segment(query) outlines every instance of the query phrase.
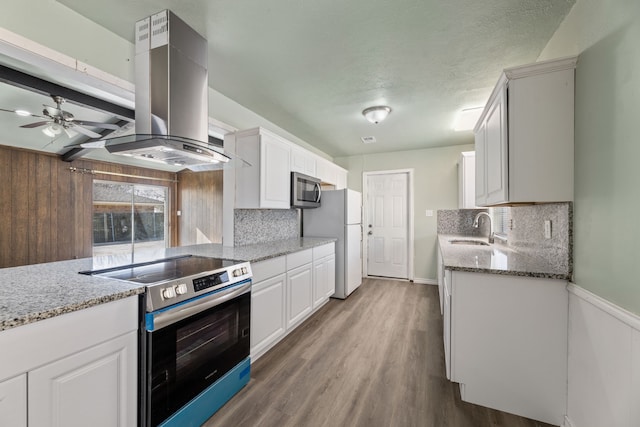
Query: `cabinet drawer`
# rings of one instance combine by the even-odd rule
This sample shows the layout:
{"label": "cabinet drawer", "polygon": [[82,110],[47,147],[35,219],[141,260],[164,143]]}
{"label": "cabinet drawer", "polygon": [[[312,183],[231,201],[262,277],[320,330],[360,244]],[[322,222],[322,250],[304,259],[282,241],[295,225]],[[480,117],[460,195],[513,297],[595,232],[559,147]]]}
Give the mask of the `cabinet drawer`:
{"label": "cabinet drawer", "polygon": [[313,249],[308,249],[286,255],[286,264],[287,270],[293,269],[308,263],[311,263],[313,258]]}
{"label": "cabinet drawer", "polygon": [[286,259],[284,255],[279,257],[270,259],[254,263],[251,263],[251,267],[253,275],[253,281],[254,283],[263,281],[264,280],[286,272]]}
{"label": "cabinet drawer", "polygon": [[334,243],[331,243],[313,248],[313,259],[316,260],[332,254],[334,253],[335,249]]}

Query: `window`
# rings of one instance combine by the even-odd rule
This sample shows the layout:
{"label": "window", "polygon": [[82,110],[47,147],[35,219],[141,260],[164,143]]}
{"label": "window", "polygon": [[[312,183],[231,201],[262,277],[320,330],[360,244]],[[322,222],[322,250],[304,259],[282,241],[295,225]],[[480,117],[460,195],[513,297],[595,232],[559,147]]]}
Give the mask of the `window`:
{"label": "window", "polygon": [[495,234],[506,239],[510,225],[511,221],[511,212],[509,207],[496,207],[492,208],[489,208],[490,215],[492,216],[492,220],[493,230]]}
{"label": "window", "polygon": [[138,255],[151,254],[162,251],[166,248],[167,223],[165,215],[167,211],[167,187],[112,182],[95,180],[93,184],[93,256],[113,256],[130,257],[134,262],[134,252]]}

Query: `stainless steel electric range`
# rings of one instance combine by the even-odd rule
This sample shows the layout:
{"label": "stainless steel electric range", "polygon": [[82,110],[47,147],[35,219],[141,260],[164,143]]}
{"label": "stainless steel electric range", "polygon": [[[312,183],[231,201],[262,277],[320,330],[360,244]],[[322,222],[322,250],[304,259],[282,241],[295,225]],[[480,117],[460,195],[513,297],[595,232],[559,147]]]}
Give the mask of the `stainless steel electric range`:
{"label": "stainless steel electric range", "polygon": [[140,423],[144,426],[200,426],[250,380],[250,332],[251,270],[250,263],[195,256],[182,256],[150,262],[90,272],[94,275],[144,284],[146,288],[146,309],[142,320],[141,351],[141,398]]}

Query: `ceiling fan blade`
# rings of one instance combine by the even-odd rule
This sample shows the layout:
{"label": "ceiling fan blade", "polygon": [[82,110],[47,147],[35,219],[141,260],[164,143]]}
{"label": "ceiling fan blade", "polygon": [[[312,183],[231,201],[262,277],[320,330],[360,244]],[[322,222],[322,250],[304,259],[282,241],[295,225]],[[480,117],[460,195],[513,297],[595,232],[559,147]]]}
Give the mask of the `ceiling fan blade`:
{"label": "ceiling fan blade", "polygon": [[119,130],[120,128],[118,125],[109,123],[104,123],[89,121],[73,120],[73,123],[76,124],[86,126],[103,128],[104,129]]}
{"label": "ceiling fan blade", "polygon": [[73,130],[83,134],[92,138],[102,138],[102,135],[99,134],[83,127],[74,123]]}
{"label": "ceiling fan blade", "polygon": [[64,127],[64,131],[69,138],[72,138],[76,136],[77,134],[78,133],[74,130],[66,127]]}
{"label": "ceiling fan blade", "polygon": [[22,117],[31,117],[47,119],[47,117],[29,113],[28,115],[26,114],[19,114],[16,112],[21,110],[12,110],[1,108],[0,107],[0,111],[16,114]]}
{"label": "ceiling fan blade", "polygon": [[106,140],[99,140],[97,141],[93,141],[73,144],[67,145],[63,148],[85,148],[89,149],[94,148],[104,148],[106,144]]}
{"label": "ceiling fan blade", "polygon": [[48,121],[39,121],[41,122],[36,122],[19,126],[22,128],[33,128],[46,125],[52,122]]}

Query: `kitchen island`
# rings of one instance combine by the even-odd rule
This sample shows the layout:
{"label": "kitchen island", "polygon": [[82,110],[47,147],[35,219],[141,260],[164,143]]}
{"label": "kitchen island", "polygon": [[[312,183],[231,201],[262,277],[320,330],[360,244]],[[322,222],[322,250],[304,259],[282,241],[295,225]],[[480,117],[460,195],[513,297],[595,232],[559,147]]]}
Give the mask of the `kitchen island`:
{"label": "kitchen island", "polygon": [[[143,293],[144,286],[139,284],[78,274],[78,272],[96,269],[93,258],[56,262],[0,269],[0,331],[23,325]],[[160,255],[154,254],[159,258],[187,255],[195,255],[241,261],[258,262],[334,242],[333,238],[322,238],[304,237],[243,246],[229,247],[218,244],[207,244],[168,248]],[[101,258],[98,268],[105,268],[109,263]]]}
{"label": "kitchen island", "polygon": [[[31,425],[92,425],[100,426],[136,425],[138,420],[139,335],[141,299],[146,285],[78,273],[131,263],[128,256],[114,256],[113,259],[91,258],[0,269],[0,370],[0,425],[24,426]],[[333,256],[334,238],[296,238],[238,247],[224,247],[216,243],[166,249],[153,254],[152,259],[190,255],[241,261],[255,262],[257,278],[264,273],[265,264],[278,263],[286,258],[287,298],[295,310],[307,294],[312,310],[319,308],[311,298],[315,293],[314,283],[330,283],[327,260]],[[252,306],[259,307],[273,292],[266,292],[262,284]],[[268,304],[260,310],[267,322],[279,316],[271,316],[272,306]],[[296,320],[301,321],[313,311],[296,313]],[[260,330],[261,322],[252,322],[251,327]],[[329,301],[325,291],[323,302]],[[290,324],[287,332],[297,325]],[[307,262],[298,267],[296,262]]]}

